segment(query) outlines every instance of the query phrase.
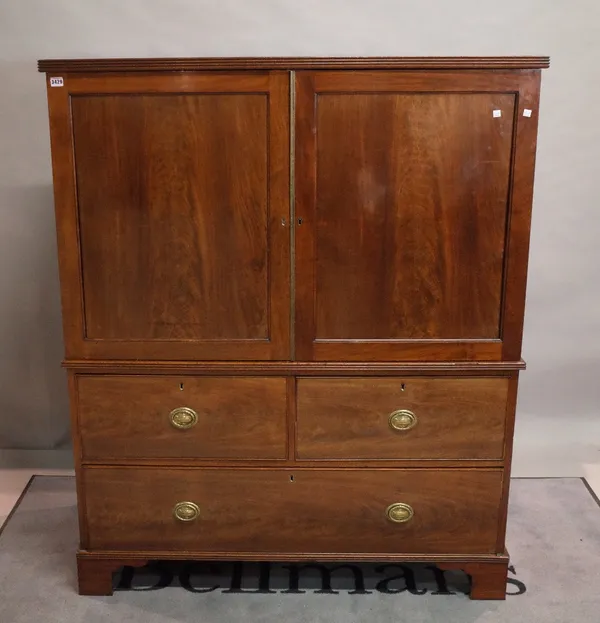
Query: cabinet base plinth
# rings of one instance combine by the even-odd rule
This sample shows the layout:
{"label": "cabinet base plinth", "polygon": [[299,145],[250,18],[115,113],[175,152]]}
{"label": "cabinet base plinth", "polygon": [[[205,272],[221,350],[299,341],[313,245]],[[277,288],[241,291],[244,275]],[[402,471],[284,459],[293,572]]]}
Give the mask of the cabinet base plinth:
{"label": "cabinet base plinth", "polygon": [[460,569],[470,576],[471,582],[470,598],[473,600],[504,600],[506,596],[507,577],[509,560],[508,556],[501,556],[497,561],[489,562],[448,562],[438,563],[438,567],[443,570]]}
{"label": "cabinet base plinth", "polygon": [[97,557],[78,554],[77,559],[78,583],[78,592],[80,595],[93,596],[109,596],[113,594],[113,573],[117,571],[124,566],[143,566],[149,562],[149,560],[133,558],[117,558]]}
{"label": "cabinet base plinth", "polygon": [[425,562],[435,565],[442,570],[461,570],[471,577],[470,598],[474,600],[504,600],[506,596],[506,587],[509,559],[508,555],[461,557],[428,555],[372,554],[341,555],[325,554],[257,554],[246,555],[210,552],[206,553],[156,552],[125,553],[115,552],[98,552],[80,551],[77,555],[78,579],[78,591],[80,595],[99,596],[109,596],[113,594],[113,573],[125,566],[136,567],[144,566],[152,560],[237,560],[283,562],[320,562],[325,563],[348,562],[380,562],[412,563]]}

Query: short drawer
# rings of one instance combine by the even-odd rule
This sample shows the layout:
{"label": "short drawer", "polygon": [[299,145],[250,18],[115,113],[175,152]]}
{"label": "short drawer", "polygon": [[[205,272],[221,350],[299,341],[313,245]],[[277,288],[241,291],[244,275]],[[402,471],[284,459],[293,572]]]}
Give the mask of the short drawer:
{"label": "short drawer", "polygon": [[404,378],[299,378],[297,384],[297,458],[302,459],[502,459],[503,453],[509,379],[504,377],[486,378],[409,377]]}
{"label": "short drawer", "polygon": [[228,552],[243,557],[245,553],[444,553],[461,554],[492,553],[496,551],[503,472],[497,470],[341,469],[231,469],[193,468],[151,469],[119,467],[88,467],[82,472],[88,531],[87,549]]}
{"label": "short drawer", "polygon": [[82,375],[77,377],[78,419],[84,461],[139,458],[242,459],[282,459],[287,457],[286,394],[286,378],[135,376],[104,376]]}

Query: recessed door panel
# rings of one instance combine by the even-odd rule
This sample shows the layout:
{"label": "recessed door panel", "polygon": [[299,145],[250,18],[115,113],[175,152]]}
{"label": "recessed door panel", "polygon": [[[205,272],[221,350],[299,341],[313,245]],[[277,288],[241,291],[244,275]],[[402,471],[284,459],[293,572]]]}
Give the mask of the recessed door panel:
{"label": "recessed door panel", "polygon": [[[317,99],[317,165],[316,278],[317,339],[464,338],[499,338],[500,312],[514,96],[490,94],[324,94]],[[491,116],[494,109],[502,110],[503,118]]]}
{"label": "recessed door panel", "polygon": [[115,95],[79,97],[72,99],[82,256],[86,336],[93,339],[235,339],[266,340],[269,336],[268,327],[267,152],[267,95],[254,94],[193,94],[185,95]]}

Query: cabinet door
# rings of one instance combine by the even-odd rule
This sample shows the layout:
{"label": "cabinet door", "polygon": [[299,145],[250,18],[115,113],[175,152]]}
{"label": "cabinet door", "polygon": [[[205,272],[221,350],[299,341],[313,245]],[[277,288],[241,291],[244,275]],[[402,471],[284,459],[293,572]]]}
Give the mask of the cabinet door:
{"label": "cabinet door", "polygon": [[48,87],[67,358],[188,359],[289,359],[289,76],[283,72],[247,74],[209,73],[65,76],[63,88]]}
{"label": "cabinet door", "polygon": [[538,72],[426,72],[299,72],[296,77],[296,248],[296,356],[302,359],[329,360],[484,360],[517,359],[520,355],[537,117]]}

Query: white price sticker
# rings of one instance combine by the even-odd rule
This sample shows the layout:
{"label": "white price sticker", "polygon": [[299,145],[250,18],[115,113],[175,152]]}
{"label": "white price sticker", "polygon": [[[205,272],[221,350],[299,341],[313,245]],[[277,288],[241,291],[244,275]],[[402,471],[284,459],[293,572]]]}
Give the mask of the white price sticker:
{"label": "white price sticker", "polygon": [[523,112],[523,116],[526,117],[531,117],[532,114],[532,110],[530,109],[525,108]]}
{"label": "white price sticker", "polygon": [[498,109],[494,109],[496,110],[493,110],[493,117],[496,118],[501,117],[502,113],[502,111]]}
{"label": "white price sticker", "polygon": [[63,87],[64,85],[64,81],[62,77],[51,77],[50,80],[50,86],[53,87]]}

